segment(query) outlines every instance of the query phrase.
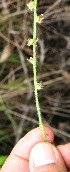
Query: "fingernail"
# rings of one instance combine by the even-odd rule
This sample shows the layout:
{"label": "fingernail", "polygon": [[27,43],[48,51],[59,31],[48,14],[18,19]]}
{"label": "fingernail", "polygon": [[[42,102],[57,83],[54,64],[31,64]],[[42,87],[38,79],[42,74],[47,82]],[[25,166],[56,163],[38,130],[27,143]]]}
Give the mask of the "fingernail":
{"label": "fingernail", "polygon": [[33,162],[36,167],[37,167],[50,164],[55,163],[56,163],[56,157],[54,149],[52,145],[53,144],[41,143],[37,145],[33,148],[33,149],[31,153],[33,154],[31,155],[32,157]]}

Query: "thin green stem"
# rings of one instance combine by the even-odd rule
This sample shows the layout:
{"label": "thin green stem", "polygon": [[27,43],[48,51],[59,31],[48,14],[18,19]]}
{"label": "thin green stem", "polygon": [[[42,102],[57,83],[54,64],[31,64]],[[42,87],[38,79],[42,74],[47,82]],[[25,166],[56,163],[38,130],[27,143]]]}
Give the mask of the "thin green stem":
{"label": "thin green stem", "polygon": [[37,82],[37,77],[36,70],[37,72],[36,65],[37,62],[36,57],[36,46],[37,34],[36,36],[37,30],[36,22],[37,14],[37,0],[34,0],[34,18],[33,31],[33,38],[34,42],[33,47],[33,66],[34,80],[34,88],[35,98],[37,111],[39,120],[39,126],[41,129],[44,140],[45,142],[46,140],[46,136],[44,132],[43,124],[42,120],[40,107],[39,102],[38,95]]}

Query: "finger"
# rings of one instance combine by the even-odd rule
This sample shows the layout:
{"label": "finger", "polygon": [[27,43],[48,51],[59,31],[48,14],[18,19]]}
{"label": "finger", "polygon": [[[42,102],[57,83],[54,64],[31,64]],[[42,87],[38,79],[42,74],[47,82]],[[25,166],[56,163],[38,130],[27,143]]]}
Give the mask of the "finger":
{"label": "finger", "polygon": [[[9,157],[5,163],[1,170],[1,172],[7,172],[5,171],[16,172],[14,171],[18,172],[21,172],[26,171],[24,172],[29,172],[29,167],[28,163],[31,149],[35,146],[34,145],[40,142],[43,142],[43,137],[40,129],[39,128],[35,128],[37,129],[34,129],[25,135],[17,144],[12,151]],[[47,141],[52,142],[53,142],[54,136],[54,135],[51,129],[50,128],[45,126],[44,129],[45,133],[47,136]]]}
{"label": "finger", "polygon": [[33,147],[32,151],[31,149],[29,164],[30,172],[55,172],[53,171],[60,172],[67,172],[67,170],[65,166],[64,162],[61,155],[57,149],[50,143],[49,143],[41,142],[43,143],[39,143]]}
{"label": "finger", "polygon": [[10,154],[10,155],[6,161],[0,172],[29,172],[29,162],[27,160],[20,158],[20,157],[13,154]]}
{"label": "finger", "polygon": [[57,147],[60,152],[61,153],[66,165],[69,171],[70,169],[70,143],[63,145],[61,145]]}

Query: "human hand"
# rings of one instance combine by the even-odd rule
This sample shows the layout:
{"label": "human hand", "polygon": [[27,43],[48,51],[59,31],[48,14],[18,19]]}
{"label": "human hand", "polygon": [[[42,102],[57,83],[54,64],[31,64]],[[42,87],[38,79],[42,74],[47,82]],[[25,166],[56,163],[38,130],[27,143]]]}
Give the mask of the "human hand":
{"label": "human hand", "polygon": [[38,128],[32,130],[23,137],[16,145],[13,149],[11,153],[3,166],[0,172],[67,172],[67,170],[70,170],[70,144],[62,145],[56,147],[52,144],[54,139],[54,135],[52,130],[48,127],[45,126],[44,129],[45,133],[47,136],[47,142],[45,142],[43,141],[43,137],[41,133],[41,130]]}

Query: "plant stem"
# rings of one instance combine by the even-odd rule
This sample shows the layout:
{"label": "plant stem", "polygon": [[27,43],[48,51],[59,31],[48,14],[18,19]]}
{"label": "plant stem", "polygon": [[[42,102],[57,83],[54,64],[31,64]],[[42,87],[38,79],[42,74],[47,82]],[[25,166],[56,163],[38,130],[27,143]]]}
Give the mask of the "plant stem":
{"label": "plant stem", "polygon": [[37,0],[34,0],[34,17],[33,30],[33,40],[35,41],[33,45],[33,66],[34,80],[34,88],[35,98],[37,111],[39,120],[39,126],[41,129],[44,140],[45,142],[46,140],[46,136],[44,132],[43,124],[42,120],[40,107],[39,102],[38,94],[37,83],[37,76],[36,71],[37,73],[36,65],[37,61],[36,56],[36,46],[37,34],[36,36],[37,30],[36,22],[37,14]]}

